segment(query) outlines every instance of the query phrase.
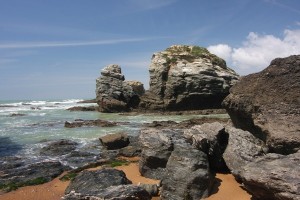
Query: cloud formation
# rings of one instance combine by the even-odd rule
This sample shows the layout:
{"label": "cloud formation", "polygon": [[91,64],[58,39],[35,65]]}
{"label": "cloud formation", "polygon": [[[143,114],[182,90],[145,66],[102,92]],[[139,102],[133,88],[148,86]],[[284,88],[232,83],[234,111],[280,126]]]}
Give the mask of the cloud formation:
{"label": "cloud formation", "polygon": [[232,47],[227,44],[220,44],[209,46],[207,49],[211,52],[226,60],[228,64],[234,68],[238,73],[243,74],[251,73],[259,71],[263,69],[269,65],[271,60],[278,57],[286,57],[290,55],[300,54],[300,30],[288,30],[284,30],[282,39],[273,35],[260,35],[251,31],[241,46],[236,48]]}

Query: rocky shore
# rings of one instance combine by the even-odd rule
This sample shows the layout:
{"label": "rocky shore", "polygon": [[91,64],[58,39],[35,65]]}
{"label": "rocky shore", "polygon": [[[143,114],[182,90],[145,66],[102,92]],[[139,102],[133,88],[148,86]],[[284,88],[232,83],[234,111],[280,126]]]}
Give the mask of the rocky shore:
{"label": "rocky shore", "polygon": [[[126,132],[116,132],[100,137],[95,146],[88,147],[94,151],[77,151],[77,142],[69,140],[46,141],[44,147],[39,150],[41,155],[60,156],[60,161],[48,161],[31,164],[20,158],[6,156],[0,159],[0,189],[7,192],[24,186],[41,184],[52,180],[67,171],[61,179],[72,180],[65,190],[62,199],[68,200],[91,199],[138,199],[145,200],[157,197],[163,200],[181,200],[185,199],[196,200],[210,198],[216,191],[216,182],[221,174],[232,174],[247,192],[241,199],[286,200],[300,200],[300,55],[276,59],[263,71],[240,78],[235,72],[227,67],[225,61],[210,53],[204,48],[193,46],[176,45],[153,55],[150,67],[150,89],[146,92],[141,83],[136,81],[126,81],[119,65],[109,65],[103,69],[96,85],[96,101],[99,107],[95,109],[104,112],[123,112],[128,115],[144,112],[184,114],[188,112],[211,113],[225,113],[219,108],[225,108],[231,118],[210,118],[192,119],[180,122],[170,121],[155,121],[143,124],[138,134],[134,136]],[[135,166],[139,169],[135,174],[159,181],[149,184],[136,184],[121,170],[111,167],[133,164],[120,158],[139,157]],[[113,122],[99,119],[91,120],[79,120],[65,122],[65,128],[79,128],[83,126],[114,127],[123,122]],[[91,109],[73,109],[77,110],[90,111]]]}

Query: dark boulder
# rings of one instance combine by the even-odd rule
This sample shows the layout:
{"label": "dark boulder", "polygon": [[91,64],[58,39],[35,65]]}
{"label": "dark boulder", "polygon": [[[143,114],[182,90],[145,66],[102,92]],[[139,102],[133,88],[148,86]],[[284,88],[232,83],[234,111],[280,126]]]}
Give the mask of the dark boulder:
{"label": "dark boulder", "polygon": [[118,133],[110,134],[100,137],[99,139],[101,143],[107,150],[111,150],[120,149],[129,145],[129,139],[126,133],[120,132],[122,133]]}
{"label": "dark boulder", "polygon": [[102,170],[90,171],[83,171],[78,174],[71,182],[70,184],[65,191],[65,194],[67,194],[71,192],[71,191],[75,191],[76,193],[80,193],[84,195],[93,195],[97,196],[97,195],[102,193],[105,189],[111,186],[116,186],[120,185],[131,184],[131,181],[127,179],[125,173],[122,171],[114,169],[100,169]]}
{"label": "dark boulder", "polygon": [[152,110],[189,110],[198,109],[221,108],[221,103],[225,97],[229,94],[229,89],[238,79],[238,75],[231,69],[227,67],[224,60],[210,53],[207,49],[197,46],[175,45],[168,48],[164,51],[153,54],[151,64],[149,69],[150,77],[150,89],[142,96],[140,106],[141,109]]}
{"label": "dark boulder", "polygon": [[285,156],[277,154],[268,154],[265,156],[256,159],[244,166],[241,175],[243,184],[248,191],[252,193],[252,195],[258,199],[271,200],[300,200],[300,150],[296,153]]}
{"label": "dark boulder", "polygon": [[166,176],[163,178],[162,183],[161,200],[167,200],[171,199],[174,200],[180,200],[184,199],[189,200],[198,200],[207,197],[213,181],[213,177],[210,173],[208,161],[207,156],[205,153],[194,148],[190,145],[184,142],[181,144],[176,144],[175,148],[170,157],[167,163],[166,170]]}
{"label": "dark boulder", "polygon": [[152,198],[151,197],[147,191],[140,187],[132,185],[119,185],[117,186],[112,186],[102,191],[99,194],[95,195],[77,193],[73,191],[63,197],[64,200],[149,200]]}
{"label": "dark boulder", "polygon": [[282,154],[288,154],[296,152],[300,149],[300,64],[300,55],[296,55],[285,58],[278,58],[272,61],[269,67],[258,73],[251,74],[242,78],[236,85],[231,88],[230,93],[223,102],[223,104],[227,110],[232,120],[233,124],[237,127],[250,132],[265,141],[269,147],[271,152]]}

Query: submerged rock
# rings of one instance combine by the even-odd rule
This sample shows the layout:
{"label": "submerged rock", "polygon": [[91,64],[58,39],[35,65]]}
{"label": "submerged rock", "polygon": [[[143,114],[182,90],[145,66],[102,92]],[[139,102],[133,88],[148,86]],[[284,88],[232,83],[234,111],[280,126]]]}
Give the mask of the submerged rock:
{"label": "submerged rock", "polygon": [[121,67],[118,65],[107,65],[101,72],[101,76],[96,81],[96,100],[99,106],[100,112],[118,112],[129,111],[131,107],[132,109],[138,106],[140,100],[138,95],[129,83],[124,81],[125,80],[124,76],[121,72]]}
{"label": "submerged rock", "polygon": [[51,142],[44,147],[40,150],[40,155],[50,156],[54,156],[63,155],[67,154],[76,149],[76,147],[78,144],[79,143],[70,140],[62,139],[57,141]]}
{"label": "submerged rock", "polygon": [[258,199],[277,200],[299,200],[300,198],[300,150],[297,153],[286,156],[275,154],[267,154],[266,156],[256,159],[245,166],[241,172],[242,181],[247,190],[248,190]]}
{"label": "submerged rock", "polygon": [[224,100],[223,104],[227,110],[235,126],[248,131],[265,141],[269,147],[271,152],[275,152],[281,154],[288,154],[296,152],[300,149],[300,64],[300,55],[283,58],[278,58],[272,61],[270,65],[263,71],[243,77],[236,85],[231,88],[229,96]]}
{"label": "submerged rock", "polygon": [[196,46],[174,45],[161,52],[155,53],[152,57],[151,65],[149,69],[150,75],[150,87],[149,91],[145,93],[141,100],[140,107],[145,109],[160,110],[187,110],[198,109],[221,108],[221,103],[225,97],[229,94],[229,89],[238,79],[238,75],[232,70],[227,67],[224,60],[210,53],[207,49]]}
{"label": "submerged rock", "polygon": [[96,120],[86,120],[78,119],[73,122],[70,122],[66,121],[64,126],[67,128],[73,128],[85,126],[93,126],[108,127],[112,127],[117,125],[117,123],[103,120],[98,119]]}

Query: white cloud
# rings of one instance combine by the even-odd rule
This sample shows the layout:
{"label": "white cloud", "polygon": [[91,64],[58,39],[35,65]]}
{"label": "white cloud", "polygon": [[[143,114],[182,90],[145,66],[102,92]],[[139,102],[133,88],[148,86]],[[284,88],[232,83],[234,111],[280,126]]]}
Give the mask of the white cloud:
{"label": "white cloud", "polygon": [[177,0],[146,0],[131,0],[130,2],[136,7],[140,10],[149,10],[158,9],[163,7],[168,6],[176,2]]}
{"label": "white cloud", "polygon": [[226,60],[230,59],[232,51],[232,49],[229,45],[225,44],[217,44],[219,45],[209,46],[207,49],[211,52]]}
{"label": "white cloud", "polygon": [[225,59],[238,73],[243,74],[251,73],[259,71],[263,69],[268,66],[273,59],[279,57],[286,57],[290,55],[300,54],[300,30],[285,30],[282,38],[277,37],[273,35],[260,35],[251,31],[241,46],[237,48],[233,48],[225,44],[220,44],[207,47],[211,52]]}

